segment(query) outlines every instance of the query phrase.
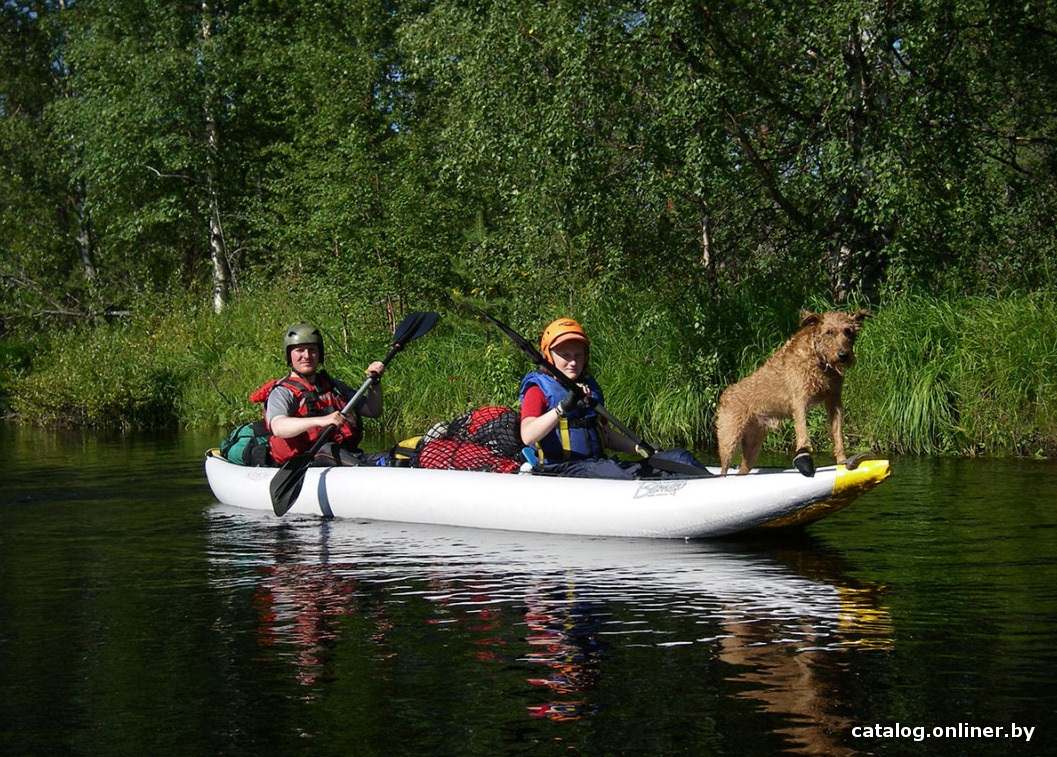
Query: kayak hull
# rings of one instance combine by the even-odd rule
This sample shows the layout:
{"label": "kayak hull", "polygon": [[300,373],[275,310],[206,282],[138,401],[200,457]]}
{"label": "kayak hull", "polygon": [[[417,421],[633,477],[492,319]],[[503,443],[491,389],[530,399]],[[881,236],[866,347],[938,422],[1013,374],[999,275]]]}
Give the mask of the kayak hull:
{"label": "kayak hull", "polygon": [[[304,485],[289,513],[307,515],[575,535],[670,538],[703,538],[723,536],[759,528],[776,528],[805,525],[849,505],[856,497],[883,482],[891,473],[887,460],[871,460],[850,471],[843,466],[821,467],[811,479],[794,470],[758,469],[747,475],[690,479],[625,481],[530,475],[381,467],[307,468]],[[208,453],[204,469],[215,497],[222,503],[243,508],[272,511],[269,484],[277,469],[239,466]]]}

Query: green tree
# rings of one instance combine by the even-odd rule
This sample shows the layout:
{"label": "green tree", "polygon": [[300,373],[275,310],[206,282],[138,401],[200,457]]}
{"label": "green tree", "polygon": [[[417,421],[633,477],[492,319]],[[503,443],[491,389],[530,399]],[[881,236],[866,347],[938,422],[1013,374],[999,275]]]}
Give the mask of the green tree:
{"label": "green tree", "polygon": [[262,188],[248,216],[255,244],[273,251],[273,262],[260,269],[263,276],[277,274],[325,281],[344,301],[376,304],[391,322],[398,310],[442,286],[454,243],[446,220],[451,202],[437,193],[431,172],[428,135],[419,125],[414,86],[405,80],[404,65],[394,34],[405,16],[417,13],[417,3],[361,2],[322,2],[267,14],[242,14],[237,30],[244,53],[242,65],[253,65],[272,99],[269,108],[275,127],[274,139],[261,151],[265,159]]}
{"label": "green tree", "polygon": [[89,315],[97,305],[91,300],[91,289],[96,273],[90,228],[84,204],[84,192],[70,174],[71,145],[48,119],[49,108],[55,101],[71,96],[69,70],[61,64],[62,32],[52,20],[62,8],[50,3],[5,3],[0,10],[0,279],[4,284],[0,300],[0,321],[4,329],[28,317],[38,322]]}

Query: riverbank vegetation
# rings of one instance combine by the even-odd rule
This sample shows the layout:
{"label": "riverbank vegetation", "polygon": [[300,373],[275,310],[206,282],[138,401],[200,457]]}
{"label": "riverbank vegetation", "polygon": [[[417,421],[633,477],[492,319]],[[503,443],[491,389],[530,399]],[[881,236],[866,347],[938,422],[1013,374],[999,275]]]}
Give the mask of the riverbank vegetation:
{"label": "riverbank vegetation", "polygon": [[[848,388],[849,429],[860,445],[919,452],[1042,454],[1057,447],[1054,386],[1057,225],[1057,22],[1050,3],[1030,1],[1001,10],[965,0],[896,4],[865,0],[805,7],[785,2],[495,2],[326,0],[310,4],[80,0],[76,3],[5,2],[0,14],[0,394],[16,417],[30,422],[126,426],[225,424],[253,414],[243,397],[279,369],[277,335],[292,320],[316,319],[328,334],[330,368],[350,377],[383,349],[387,329],[408,309],[450,309],[452,293],[485,301],[528,336],[560,312],[582,317],[596,339],[595,364],[617,414],[663,443],[708,443],[715,396],[789,336],[801,307],[872,307]],[[483,402],[510,402],[524,365],[494,333],[453,314],[438,333],[401,355],[388,379],[387,432],[418,432],[425,423]]]}
{"label": "riverbank vegetation", "polygon": [[[303,316],[320,324],[326,336],[328,369],[354,383],[365,365],[385,352],[388,331],[382,311],[345,312],[320,292],[288,299],[288,290],[276,288],[244,293],[219,315],[187,298],[139,308],[132,323],[60,332],[35,356],[32,369],[13,385],[11,401],[21,418],[41,423],[118,427],[165,426],[226,426],[261,414],[246,398],[252,389],[283,372],[281,337],[285,326]],[[917,453],[1046,455],[1057,448],[1057,297],[1035,295],[1010,298],[904,299],[884,305],[866,324],[857,346],[858,362],[847,374],[847,432],[853,448]],[[749,331],[726,319],[707,317],[688,330],[679,307],[665,307],[642,292],[614,307],[609,301],[582,305],[571,310],[593,334],[592,367],[609,395],[611,412],[660,444],[709,445],[712,441],[713,410],[721,388],[752,370],[786,338],[796,321],[780,313],[762,314]],[[417,435],[434,422],[483,404],[516,404],[518,380],[530,366],[499,332],[452,310],[434,332],[399,355],[384,380],[387,412],[375,429],[389,437]],[[519,331],[534,338],[547,320],[500,311]],[[822,412],[813,416],[813,438],[821,449],[829,445]],[[792,443],[789,428],[770,441],[776,449]],[[294,300],[313,304],[302,310],[291,304]]]}

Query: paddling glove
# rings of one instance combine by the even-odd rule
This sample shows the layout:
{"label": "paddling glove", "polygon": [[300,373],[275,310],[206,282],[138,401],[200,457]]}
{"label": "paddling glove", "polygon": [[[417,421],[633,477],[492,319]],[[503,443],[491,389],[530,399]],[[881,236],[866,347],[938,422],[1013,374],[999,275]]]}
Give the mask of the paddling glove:
{"label": "paddling glove", "polygon": [[563,417],[568,413],[575,409],[580,399],[575,392],[569,389],[556,407],[557,413],[559,417]]}

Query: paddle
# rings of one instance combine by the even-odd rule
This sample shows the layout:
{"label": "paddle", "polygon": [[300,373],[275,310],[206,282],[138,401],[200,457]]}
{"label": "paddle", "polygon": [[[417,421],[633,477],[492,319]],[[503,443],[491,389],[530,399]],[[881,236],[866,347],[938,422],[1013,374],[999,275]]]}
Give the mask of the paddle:
{"label": "paddle", "polygon": [[[713,475],[700,468],[656,457],[658,450],[640,438],[614,417],[601,405],[594,405],[594,410],[610,424],[636,445],[637,450],[649,466],[664,471],[684,474],[695,477],[708,477]],[[584,397],[583,389],[574,381],[563,374],[529,342],[511,328],[480,308],[470,306],[478,314],[496,326],[536,365],[551,375],[565,388],[580,398]]]}
{"label": "paddle", "polygon": [[[270,484],[270,493],[275,515],[281,517],[291,508],[302,488],[306,471],[316,454],[333,434],[337,426],[332,425],[325,428],[308,451],[289,460],[280,467],[273,477]],[[417,311],[408,314],[395,329],[390,349],[381,362],[385,365],[410,342],[427,333],[433,328],[439,319],[438,313]],[[342,414],[347,414],[360,403],[373,383],[379,380],[372,375],[366,379],[342,410]]]}

